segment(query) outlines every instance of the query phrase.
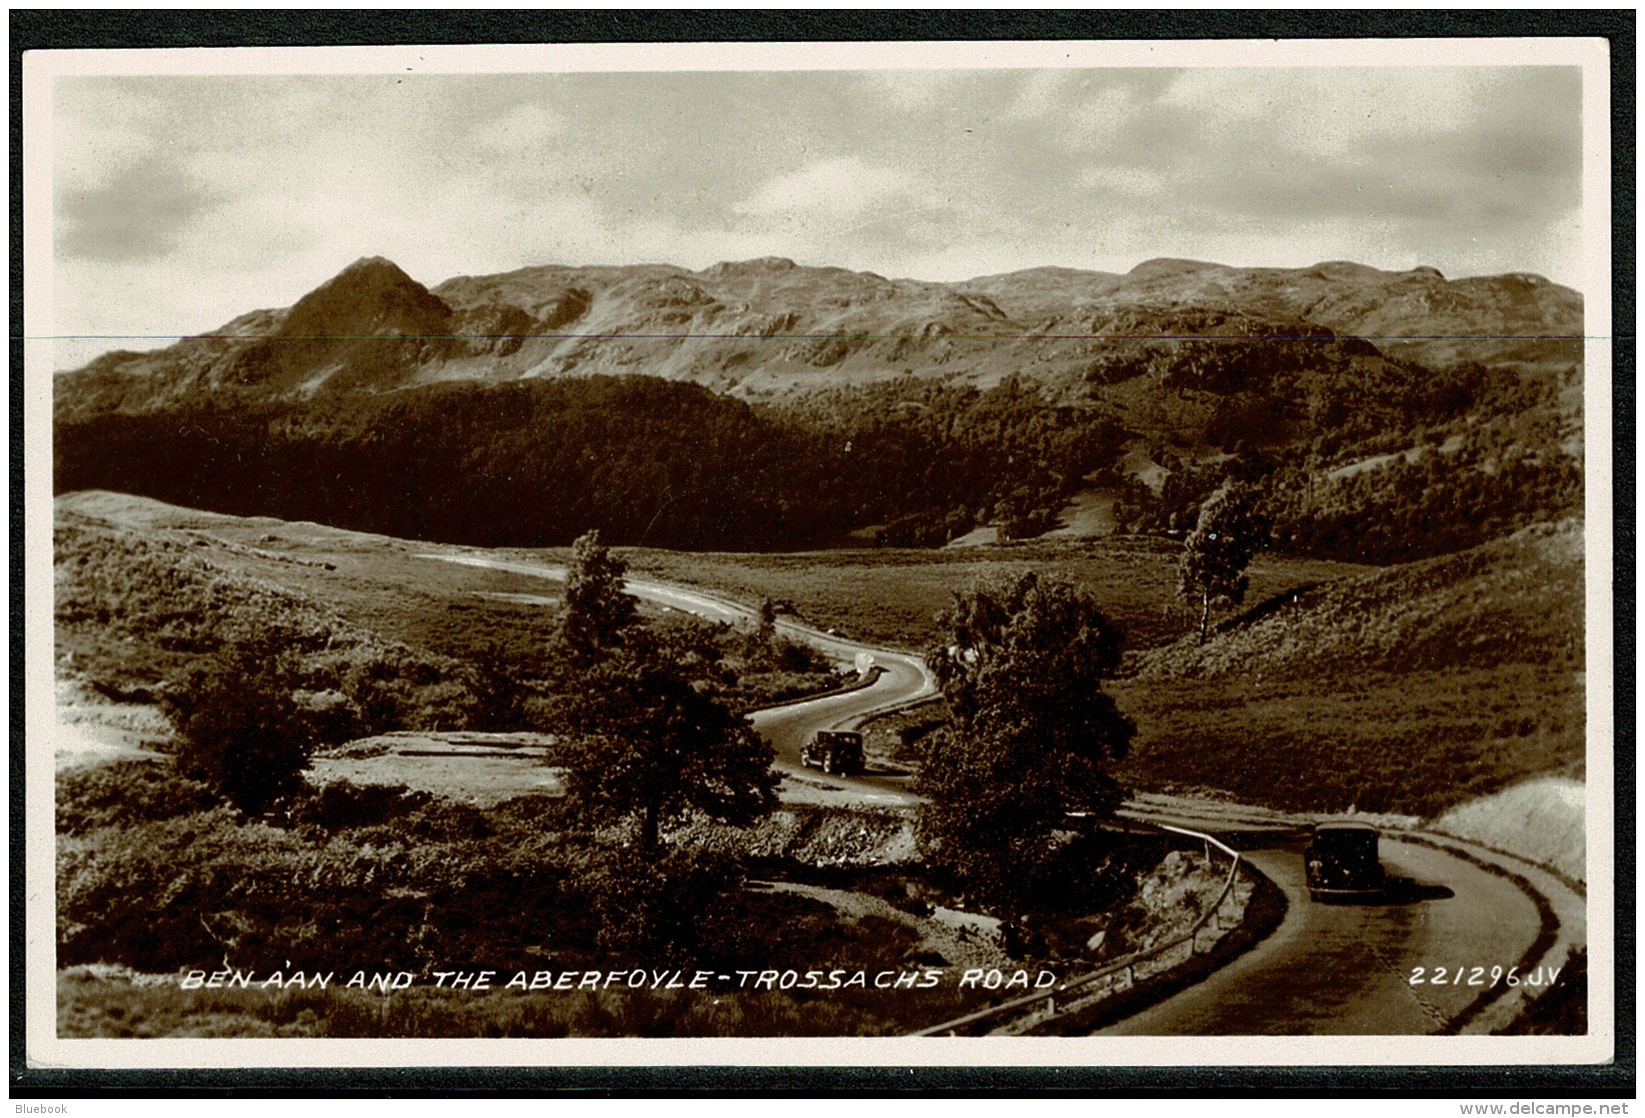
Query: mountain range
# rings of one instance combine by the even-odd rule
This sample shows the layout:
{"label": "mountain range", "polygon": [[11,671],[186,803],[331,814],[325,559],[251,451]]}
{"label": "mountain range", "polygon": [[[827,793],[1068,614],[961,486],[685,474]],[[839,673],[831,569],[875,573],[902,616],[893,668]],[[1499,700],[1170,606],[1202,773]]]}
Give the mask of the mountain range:
{"label": "mountain range", "polygon": [[666,265],[532,267],[491,276],[458,276],[428,289],[385,258],[360,259],[288,308],[247,312],[216,330],[146,354],[118,350],[55,379],[58,418],[105,412],[148,412],[219,394],[268,400],[375,394],[433,383],[636,373],[694,382],[739,396],[785,398],[815,389],[928,373],[984,388],[1019,374],[1061,399],[1086,398],[1092,388],[1127,378],[1113,369],[1146,367],[1159,355],[1230,348],[1294,352],[1299,363],[1322,346],[1347,356],[1380,356],[1437,370],[1469,365],[1568,382],[1582,366],[1583,302],[1579,292],[1521,273],[1449,280],[1428,266],[1396,273],[1339,261],[1299,269],[1243,268],[1176,259],[1152,259],[1123,274],[1046,267],[949,283],[917,281],[771,258],[719,263],[699,271]]}

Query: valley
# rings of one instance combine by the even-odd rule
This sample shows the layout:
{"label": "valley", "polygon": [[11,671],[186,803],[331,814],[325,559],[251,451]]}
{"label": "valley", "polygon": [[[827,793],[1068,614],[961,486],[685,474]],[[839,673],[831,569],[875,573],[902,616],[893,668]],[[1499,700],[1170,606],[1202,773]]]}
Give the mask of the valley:
{"label": "valley", "polygon": [[[764,259],[687,269],[544,267],[423,287],[388,260],[364,259],[297,302],[148,354],[112,354],[55,378],[53,406],[61,1022],[86,1035],[277,1029],[281,1035],[702,1035],[905,1034],[1004,997],[946,985],[915,998],[736,997],[733,1019],[661,993],[476,1010],[429,990],[373,1023],[349,997],[221,998],[192,1007],[144,989],[170,968],[343,952],[412,974],[506,957],[546,968],[674,958],[763,972],[772,951],[888,968],[1055,967],[1067,976],[1158,943],[1192,903],[1178,825],[1250,844],[1237,897],[1256,930],[1122,1027],[1156,1033],[1255,1029],[1242,993],[1307,958],[1400,963],[1335,992],[1307,984],[1256,1032],[1507,1030],[1530,1005],[1524,993],[1414,997],[1396,979],[1441,937],[1481,930],[1477,950],[1534,966],[1583,958],[1587,760],[1580,295],[1523,274],[1449,281],[1431,269],[1255,269],[1156,259],[1124,275],[1044,269],[938,285]],[[1308,908],[1301,838],[1317,819],[1342,816],[1383,828],[1386,867],[1410,894],[1347,914]],[[980,806],[1015,788],[1048,822],[1013,874],[985,869],[934,831],[943,771]],[[1068,711],[1098,760],[1088,812],[1009,750],[952,769],[954,751],[987,735],[1035,749]],[[1252,555],[1213,585],[1188,580],[1212,508],[1248,501]],[[276,752],[300,738],[301,766],[256,798],[222,777],[245,741]],[[866,772],[813,773],[799,753],[820,729],[862,729]],[[992,697],[988,713],[940,693],[969,672]],[[145,923],[114,903],[133,890],[172,898]],[[1025,663],[1089,672],[1041,689]],[[149,1020],[143,1027],[98,1015],[113,1004]],[[1051,637],[983,633],[1047,623]],[[1586,1003],[1561,991],[1560,1021]]]}

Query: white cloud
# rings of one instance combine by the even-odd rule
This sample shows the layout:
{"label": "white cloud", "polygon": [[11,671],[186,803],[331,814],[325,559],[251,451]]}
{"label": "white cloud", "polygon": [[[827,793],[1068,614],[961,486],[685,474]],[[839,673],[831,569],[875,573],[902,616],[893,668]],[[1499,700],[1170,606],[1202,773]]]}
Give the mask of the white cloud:
{"label": "white cloud", "polygon": [[1028,71],[1023,77],[1017,96],[1003,114],[1007,119],[1020,120],[1041,118],[1051,114],[1065,112],[1070,106],[1070,99],[1077,84],[1085,72],[1073,69]]}
{"label": "white cloud", "polygon": [[1403,68],[1247,69],[1185,71],[1175,78],[1160,102],[1202,114],[1209,131],[1234,126],[1257,126],[1282,145],[1322,156],[1350,155],[1369,141],[1386,138],[1408,139],[1428,134],[1453,133],[1473,125],[1486,108],[1495,82],[1493,72],[1476,68]]}
{"label": "white cloud", "polygon": [[1083,184],[1096,189],[1137,198],[1156,196],[1170,186],[1172,180],[1170,176],[1160,171],[1132,166],[1116,165],[1090,167],[1081,172],[1080,179]]}
{"label": "white cloud", "polygon": [[902,204],[914,194],[914,184],[908,176],[889,167],[870,164],[855,156],[820,160],[800,170],[772,178],[736,207],[738,212],[758,217],[815,216],[833,219],[851,220],[863,217],[874,207],[893,203]]}
{"label": "white cloud", "polygon": [[936,70],[879,70],[863,76],[867,84],[899,110],[921,111],[943,105],[956,88],[976,81],[977,71],[948,69]]}
{"label": "white cloud", "polygon": [[557,114],[540,104],[526,103],[517,106],[476,130],[472,137],[475,145],[501,153],[525,152],[559,136],[564,131],[564,123]]}
{"label": "white cloud", "polygon": [[1137,95],[1129,88],[1116,87],[1102,90],[1082,104],[1071,108],[1066,115],[1061,132],[1064,137],[1083,145],[1106,140],[1136,126],[1138,122]]}
{"label": "white cloud", "polygon": [[53,160],[57,191],[88,191],[107,186],[121,168],[154,153],[155,136],[150,134],[157,108],[152,100],[135,94],[99,99],[86,87],[60,82],[53,131]]}

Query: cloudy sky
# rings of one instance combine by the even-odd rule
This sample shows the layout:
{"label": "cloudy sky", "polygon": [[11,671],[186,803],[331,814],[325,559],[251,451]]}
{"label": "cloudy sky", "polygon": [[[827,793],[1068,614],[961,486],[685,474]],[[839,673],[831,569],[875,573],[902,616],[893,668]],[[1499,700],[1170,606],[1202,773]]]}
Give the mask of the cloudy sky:
{"label": "cloudy sky", "polygon": [[[1048,264],[1122,272],[1153,256],[1179,256],[1242,265],[1298,266],[1342,258],[1396,270],[1427,263],[1452,276],[1526,270],[1579,285],[1582,72],[1569,66],[1163,70],[1152,68],[881,71],[58,77],[52,86],[53,333],[80,335],[174,335],[208,331],[247,309],[287,305],[361,255],[386,255],[423,283],[538,264],[669,262],[691,267],[767,254],[906,277],[949,280]],[[160,344],[130,339],[60,345],[55,365],[67,368],[109,348]]]}

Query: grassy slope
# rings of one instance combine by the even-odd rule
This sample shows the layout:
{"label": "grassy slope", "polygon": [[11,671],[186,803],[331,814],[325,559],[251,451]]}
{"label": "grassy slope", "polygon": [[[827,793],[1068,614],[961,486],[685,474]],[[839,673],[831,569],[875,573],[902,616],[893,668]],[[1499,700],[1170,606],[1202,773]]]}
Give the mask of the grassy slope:
{"label": "grassy slope", "polygon": [[[1027,570],[1061,574],[1089,589],[1125,635],[1128,649],[1148,649],[1175,639],[1190,624],[1174,596],[1179,545],[1159,539],[1109,537],[1075,545],[1044,542],[1005,547],[934,550],[883,549],[785,554],[735,554],[635,551],[626,553],[635,571],[662,579],[701,586],[756,605],[764,596],[790,607],[794,616],[820,627],[835,627],[849,637],[919,650],[937,640],[936,614],[950,605],[953,593],[969,590],[984,578],[1013,576]],[[1250,570],[1253,600],[1364,569],[1349,564],[1264,556]]]}
{"label": "grassy slope", "polygon": [[1299,810],[1334,811],[1349,808],[1429,815],[1526,778],[1549,773],[1580,776],[1585,747],[1582,535],[1580,521],[1535,527],[1467,552],[1342,580],[1258,607],[1200,647],[1186,640],[1139,657],[1137,675],[1115,686],[1122,706],[1137,721],[1140,733],[1125,775],[1141,788],[1217,788],[1249,802]]}
{"label": "grassy slope", "polygon": [[[89,492],[61,496],[56,505],[59,530],[58,597],[82,573],[96,582],[83,590],[135,608],[158,576],[149,564],[178,570],[179,593],[197,596],[178,605],[185,614],[197,612],[209,587],[226,606],[254,592],[264,598],[263,609],[292,610],[440,656],[464,659],[494,651],[511,662],[538,656],[553,615],[543,605],[488,597],[495,594],[557,595],[556,584],[514,574],[416,558],[428,548],[416,543],[302,523],[205,513],[120,494]],[[65,641],[81,663],[118,652],[102,629],[108,625],[124,637],[132,619],[118,614],[99,622],[59,627],[60,654]],[[140,634],[136,649],[126,649],[127,675],[172,669],[179,657]],[[111,584],[121,575],[112,565],[98,572],[78,566],[94,550],[130,567],[125,586]]]}

